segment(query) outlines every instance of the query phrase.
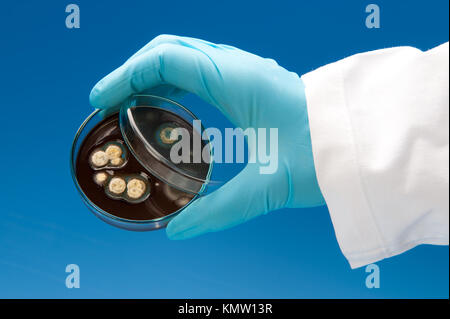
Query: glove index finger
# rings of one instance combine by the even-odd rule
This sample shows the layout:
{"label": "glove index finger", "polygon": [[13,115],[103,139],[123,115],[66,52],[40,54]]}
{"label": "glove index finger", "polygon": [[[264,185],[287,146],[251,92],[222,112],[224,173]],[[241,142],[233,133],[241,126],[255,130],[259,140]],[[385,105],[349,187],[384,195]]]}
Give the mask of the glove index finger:
{"label": "glove index finger", "polygon": [[[148,89],[149,88],[163,84],[159,75],[159,63],[155,63],[159,59],[150,57],[148,53],[129,61],[124,64],[109,74],[98,82],[91,91],[90,96],[90,102],[92,106],[99,108],[110,108],[116,106],[123,101],[129,96],[147,88],[137,84],[143,83],[142,78],[145,77],[145,83]],[[155,56],[156,50],[153,51]]]}
{"label": "glove index finger", "polygon": [[132,94],[139,93],[163,84],[171,85],[179,89],[193,93],[213,105],[220,108],[220,104],[217,100],[220,90],[216,85],[221,77],[220,71],[211,57],[201,50],[170,43],[163,43],[130,60],[98,82],[91,91],[90,101],[93,106],[103,109],[113,107],[119,104]]}

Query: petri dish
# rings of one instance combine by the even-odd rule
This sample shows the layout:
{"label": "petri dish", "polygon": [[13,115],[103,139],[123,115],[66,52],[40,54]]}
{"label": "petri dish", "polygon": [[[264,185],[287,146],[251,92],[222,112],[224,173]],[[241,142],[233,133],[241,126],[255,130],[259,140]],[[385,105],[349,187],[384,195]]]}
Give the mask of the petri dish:
{"label": "petri dish", "polygon": [[[75,186],[83,201],[94,215],[109,224],[120,228],[135,231],[146,231],[164,228],[172,218],[178,214],[198,197],[206,193],[208,186],[214,183],[210,179],[213,165],[209,139],[201,139],[203,128],[198,122],[198,118],[184,106],[167,98],[149,95],[133,95],[117,111],[104,119],[98,108],[87,117],[76,132],[72,145],[70,167]],[[106,187],[94,179],[96,173],[103,173],[102,183],[107,183],[115,177],[128,182],[132,176],[139,176],[144,181],[149,181],[143,194],[147,196],[144,200],[128,201],[126,194],[122,196],[107,196]],[[112,143],[123,148],[121,166],[107,165],[103,167],[92,167],[92,151],[103,150]],[[186,147],[178,149],[178,153],[172,150],[181,145],[182,139]],[[198,148],[203,156],[198,160]],[[190,150],[186,156],[186,149]]]}

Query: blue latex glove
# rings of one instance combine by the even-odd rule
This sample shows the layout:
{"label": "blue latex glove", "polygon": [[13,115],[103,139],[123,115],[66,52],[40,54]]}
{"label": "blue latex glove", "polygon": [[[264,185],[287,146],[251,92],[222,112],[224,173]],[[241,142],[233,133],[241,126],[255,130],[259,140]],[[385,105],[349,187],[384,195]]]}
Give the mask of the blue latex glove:
{"label": "blue latex glove", "polygon": [[317,206],[325,204],[317,182],[313,160],[304,89],[304,85],[298,75],[281,67],[273,60],[263,58],[227,45],[219,45],[192,38],[163,35],[157,37],[136,53],[120,67],[96,84],[90,95],[91,104],[96,107],[106,109],[113,109],[130,95],[151,89],[153,93],[172,98],[187,91],[195,94],[218,109],[235,125],[244,129],[249,127],[264,128],[277,127],[279,138],[278,169],[276,173],[268,175],[260,174],[258,163],[248,164],[238,175],[214,192],[196,200],[171,221],[167,228],[167,236],[172,239],[185,239],[208,232],[222,230],[244,222],[270,211],[286,207],[296,208]]}

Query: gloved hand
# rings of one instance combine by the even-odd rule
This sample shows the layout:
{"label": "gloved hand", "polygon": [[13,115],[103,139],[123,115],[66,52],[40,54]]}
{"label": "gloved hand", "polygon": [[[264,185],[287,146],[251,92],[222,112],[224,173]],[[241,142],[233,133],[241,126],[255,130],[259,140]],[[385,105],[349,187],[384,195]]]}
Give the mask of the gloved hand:
{"label": "gloved hand", "polygon": [[235,125],[242,128],[278,128],[278,170],[273,174],[260,174],[259,163],[250,163],[236,176],[219,189],[194,201],[168,224],[167,234],[170,239],[185,239],[208,232],[220,230],[231,227],[273,210],[288,207],[296,208],[325,205],[315,174],[304,90],[304,86],[299,76],[280,67],[274,60],[266,59],[227,45],[220,45],[193,38],[163,35],[154,39],[135,54],[120,67],[97,83],[91,92],[90,99],[92,105],[106,110],[116,107],[130,95],[151,89],[153,93],[171,98],[187,91],[195,94],[218,109]]}

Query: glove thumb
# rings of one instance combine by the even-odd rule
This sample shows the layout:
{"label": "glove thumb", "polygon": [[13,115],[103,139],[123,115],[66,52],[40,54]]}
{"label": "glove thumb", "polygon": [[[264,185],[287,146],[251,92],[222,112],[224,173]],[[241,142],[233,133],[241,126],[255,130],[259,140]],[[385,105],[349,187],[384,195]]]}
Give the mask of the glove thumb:
{"label": "glove thumb", "polygon": [[212,193],[197,199],[187,207],[169,223],[166,230],[167,236],[171,239],[176,240],[192,238],[205,233],[217,231],[232,227],[275,209],[283,207],[287,201],[288,197],[288,184],[281,178],[284,174],[263,175],[259,173],[259,165],[255,164],[248,164],[240,173],[220,188]]}

